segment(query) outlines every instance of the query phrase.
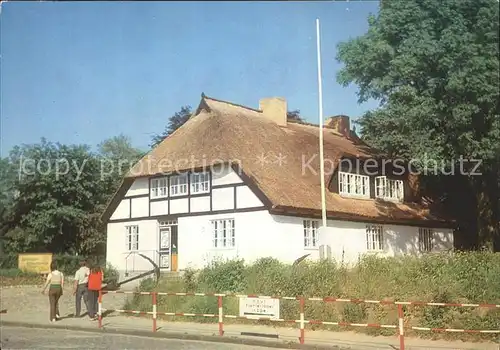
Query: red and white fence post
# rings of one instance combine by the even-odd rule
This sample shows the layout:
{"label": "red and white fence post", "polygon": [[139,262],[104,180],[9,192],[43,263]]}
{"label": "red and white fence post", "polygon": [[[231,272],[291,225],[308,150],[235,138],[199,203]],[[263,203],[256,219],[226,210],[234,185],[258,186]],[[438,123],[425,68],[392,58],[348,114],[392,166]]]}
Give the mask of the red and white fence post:
{"label": "red and white fence post", "polygon": [[222,296],[220,295],[216,298],[218,298],[218,316],[219,334],[221,336],[223,336],[224,332],[223,327],[223,303]]}
{"label": "red and white fence post", "polygon": [[[158,314],[168,316],[181,316],[218,318],[219,335],[223,337],[224,331],[223,318],[242,319],[250,319],[250,317],[244,317],[233,315],[224,315],[223,302],[223,297],[238,297],[292,300],[299,301],[299,306],[300,318],[298,321],[295,316],[293,320],[261,318],[268,320],[293,324],[299,323],[300,334],[299,339],[300,344],[305,344],[305,324],[311,324],[341,326],[362,327],[387,328],[395,330],[398,336],[400,345],[399,350],[405,350],[404,338],[405,326],[403,305],[474,307],[500,308],[500,304],[463,304],[428,302],[406,301],[367,300],[357,299],[343,299],[331,297],[307,297],[302,296],[290,297],[229,294],[201,293],[148,292],[110,291],[99,291],[97,316],[98,314],[98,327],[102,328],[103,310],[102,303],[103,295],[111,293],[129,294],[136,295],[152,295],[152,311],[147,312],[136,310],[108,310],[108,312],[117,312],[129,314],[144,315],[153,315],[153,332],[157,332],[157,318]],[[331,302],[364,303],[386,305],[397,305],[398,319],[398,325],[392,324],[378,324],[368,323],[364,324],[356,323],[337,322],[321,320],[305,320],[305,300],[309,301]],[[157,299],[158,295],[177,296],[190,296],[217,297],[218,309],[218,313],[209,314],[201,313],[185,313],[176,311],[172,312],[158,312],[157,307]],[[408,326],[412,330],[435,332],[452,332],[477,333],[500,334],[500,330],[477,330],[455,329],[435,328]]]}
{"label": "red and white fence post", "polygon": [[153,332],[156,332],[157,330],[157,292],[153,292],[152,295],[152,307],[153,325]]}
{"label": "red and white fence post", "polygon": [[103,291],[99,290],[98,299],[98,327],[101,328],[102,328],[102,292]]}
{"label": "red and white fence post", "polygon": [[399,334],[400,350],[404,350],[405,349],[404,338],[404,317],[403,306],[404,305],[398,304],[398,308],[399,328]]}
{"label": "red and white fence post", "polygon": [[305,301],[304,297],[300,297],[300,336],[299,338],[300,344],[304,344],[305,342],[305,321],[304,323],[305,317],[305,311],[304,313],[305,307]]}

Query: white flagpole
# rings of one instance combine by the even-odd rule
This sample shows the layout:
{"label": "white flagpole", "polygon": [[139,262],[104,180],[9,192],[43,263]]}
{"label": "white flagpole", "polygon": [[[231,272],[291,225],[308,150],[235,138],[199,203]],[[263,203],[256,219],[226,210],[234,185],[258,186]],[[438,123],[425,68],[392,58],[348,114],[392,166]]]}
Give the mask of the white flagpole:
{"label": "white flagpole", "polygon": [[325,229],[327,227],[326,208],[325,187],[324,164],[323,139],[323,109],[322,92],[321,61],[320,38],[320,30],[319,19],[316,19],[317,43],[317,53],[318,75],[319,102],[319,139],[320,161],[320,169],[321,191],[322,215],[322,225]]}

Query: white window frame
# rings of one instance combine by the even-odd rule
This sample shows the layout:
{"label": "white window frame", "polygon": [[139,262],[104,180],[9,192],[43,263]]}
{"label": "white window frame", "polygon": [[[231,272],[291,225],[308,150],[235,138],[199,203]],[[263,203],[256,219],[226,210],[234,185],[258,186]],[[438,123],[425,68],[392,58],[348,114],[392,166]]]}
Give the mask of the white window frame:
{"label": "white window frame", "polygon": [[366,227],[366,233],[365,237],[366,241],[366,247],[367,251],[374,252],[379,252],[384,251],[384,227],[381,225],[372,224],[368,224]]}
{"label": "white window frame", "polygon": [[208,172],[195,172],[190,174],[190,188],[191,186],[190,192],[191,194],[208,193],[210,190],[210,173]]}
{"label": "white window frame", "polygon": [[363,198],[370,199],[370,178],[366,175],[362,175],[354,173],[340,172],[339,170],[338,176],[339,195],[349,197]]}
{"label": "white window frame", "polygon": [[222,218],[220,219],[211,220],[212,242],[212,248],[217,250],[232,249],[236,249],[235,224],[235,218]]}
{"label": "white window frame", "polygon": [[402,180],[389,179],[385,176],[377,176],[375,179],[375,197],[378,198],[390,201],[395,201],[402,202],[404,198],[404,184]]}
{"label": "white window frame", "polygon": [[188,177],[187,173],[183,173],[185,174],[174,175],[170,176],[170,196],[173,197],[185,195],[189,194],[188,193]]}
{"label": "white window frame", "polygon": [[160,178],[155,178],[151,179],[151,188],[150,190],[151,194],[151,198],[159,198],[168,197],[168,183],[169,185],[168,177],[158,177]]}
{"label": "white window frame", "polygon": [[139,249],[139,226],[137,225],[127,225],[129,226],[125,226],[126,234],[126,250],[129,251],[138,251]]}
{"label": "white window frame", "polygon": [[304,248],[309,249],[318,249],[318,237],[319,225],[319,221],[313,220],[303,220],[303,230],[304,244]]}
{"label": "white window frame", "polygon": [[425,253],[430,252],[433,250],[434,246],[434,230],[431,228],[419,228],[418,237],[419,250],[421,253]]}

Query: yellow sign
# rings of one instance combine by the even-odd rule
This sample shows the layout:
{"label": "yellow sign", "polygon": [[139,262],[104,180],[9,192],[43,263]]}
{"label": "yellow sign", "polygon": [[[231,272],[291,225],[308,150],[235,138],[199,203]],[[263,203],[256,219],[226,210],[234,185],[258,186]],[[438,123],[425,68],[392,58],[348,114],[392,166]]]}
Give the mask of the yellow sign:
{"label": "yellow sign", "polygon": [[52,261],[52,253],[26,253],[18,255],[18,268],[24,271],[38,273],[42,274],[46,274],[50,273],[50,265]]}

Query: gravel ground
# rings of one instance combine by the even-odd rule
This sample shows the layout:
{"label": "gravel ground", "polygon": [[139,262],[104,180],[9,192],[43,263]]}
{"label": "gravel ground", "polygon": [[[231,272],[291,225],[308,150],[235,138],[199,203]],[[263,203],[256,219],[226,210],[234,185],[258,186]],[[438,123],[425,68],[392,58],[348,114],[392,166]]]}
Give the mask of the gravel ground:
{"label": "gravel ground", "polygon": [[188,350],[192,349],[221,350],[234,350],[267,349],[262,347],[205,342],[141,337],[110,334],[101,334],[95,333],[54,329],[39,329],[16,327],[9,327],[5,326],[0,328],[1,336],[1,350],[12,349],[151,349]]}
{"label": "gravel ground", "polygon": [[[18,314],[21,320],[27,321],[26,315],[34,314],[43,315],[49,320],[49,299],[47,294],[41,295],[41,285],[39,286],[18,286],[11,288],[5,287],[0,290],[0,310],[6,310],[10,314]],[[63,294],[59,301],[60,312],[62,317],[72,316],[75,311],[75,297],[72,292],[72,285],[66,282]],[[127,298],[126,294],[110,294],[106,296],[104,308],[109,309],[119,309],[123,308],[124,303]],[[82,314],[87,311],[82,299]]]}

